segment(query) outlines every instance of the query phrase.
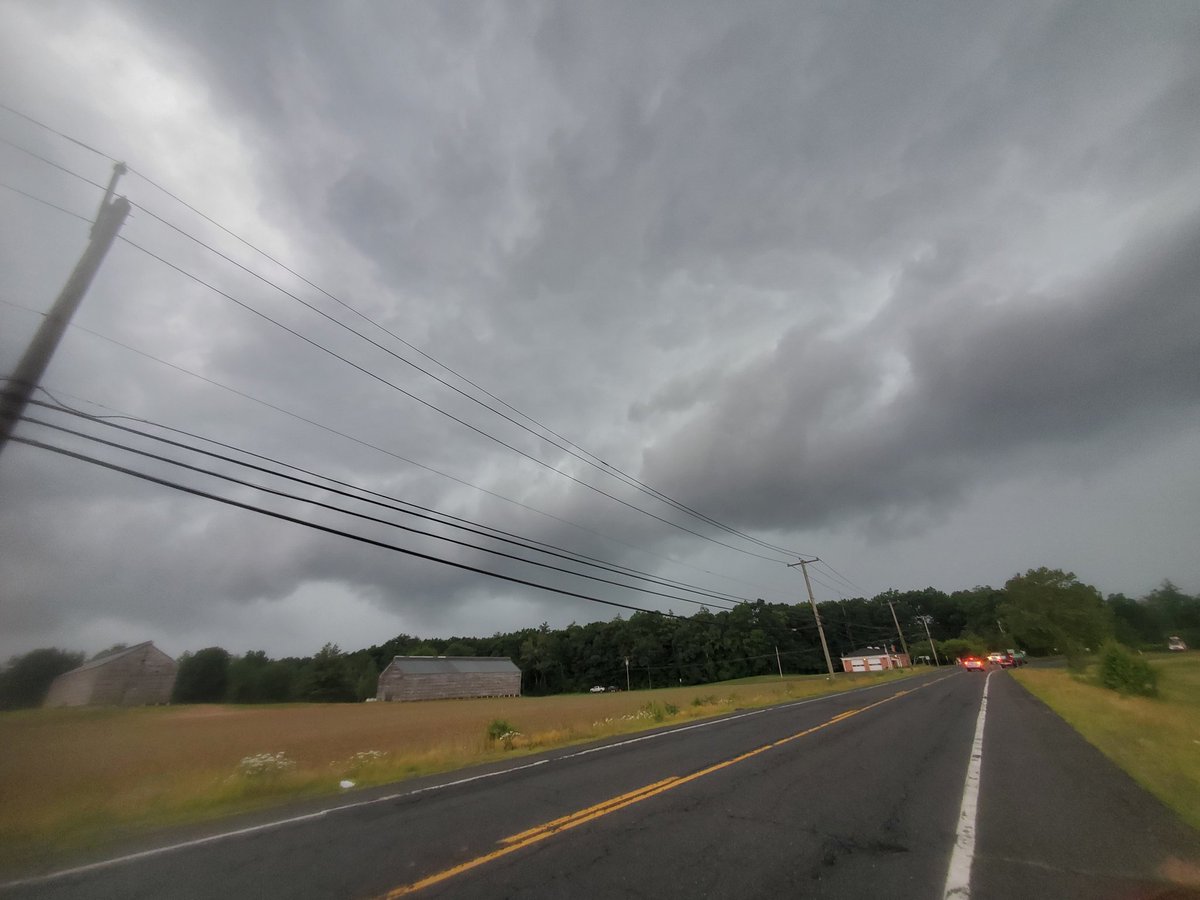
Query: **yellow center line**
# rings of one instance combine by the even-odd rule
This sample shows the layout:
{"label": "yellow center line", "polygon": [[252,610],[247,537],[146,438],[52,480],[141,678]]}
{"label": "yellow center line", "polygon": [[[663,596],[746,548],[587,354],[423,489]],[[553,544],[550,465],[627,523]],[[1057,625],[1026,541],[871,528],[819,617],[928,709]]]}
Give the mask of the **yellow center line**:
{"label": "yellow center line", "polygon": [[634,790],[502,839],[499,848],[488,853],[441,871],[409,884],[397,887],[381,896],[378,900],[393,900],[445,881],[548,838],[653,797],[783,745],[807,736],[859,714],[921,689],[928,685],[922,685],[911,690],[901,691],[869,705],[840,713],[822,723],[681,777],[670,777]]}
{"label": "yellow center line", "polygon": [[562,830],[563,826],[583,816],[588,816],[596,812],[607,811],[609,807],[640,797],[640,795],[676,780],[675,775],[671,777],[606,800],[598,804],[546,823],[541,824],[523,832],[502,839],[501,844],[509,844],[519,842],[542,832],[550,832]]}

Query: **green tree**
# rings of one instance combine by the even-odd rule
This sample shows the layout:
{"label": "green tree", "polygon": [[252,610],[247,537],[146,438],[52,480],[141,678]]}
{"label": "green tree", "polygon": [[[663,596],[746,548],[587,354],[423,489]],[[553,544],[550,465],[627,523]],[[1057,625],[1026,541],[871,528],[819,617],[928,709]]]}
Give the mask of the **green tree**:
{"label": "green tree", "polygon": [[78,667],[84,660],[84,655],[54,648],[40,648],[12,658],[0,673],[0,709],[34,708],[41,705],[52,682],[59,675]]}
{"label": "green tree", "polygon": [[373,658],[367,654],[359,668],[358,676],[355,682],[355,697],[360,702],[376,696],[378,687],[379,670]]}
{"label": "green tree", "polygon": [[209,647],[198,651],[194,654],[185,653],[180,659],[172,700],[176,703],[215,703],[225,701],[229,680],[230,654],[221,647]]}
{"label": "green tree", "polygon": [[227,695],[230,701],[236,703],[258,703],[266,701],[264,679],[271,664],[265,651],[248,651],[244,656],[232,659],[229,665]]}
{"label": "green tree", "polygon": [[305,693],[306,699],[317,702],[352,702],[355,698],[355,689],[345,663],[344,657],[336,644],[328,643],[313,657]]}
{"label": "green tree", "polygon": [[1074,573],[1042,567],[1012,578],[1005,585],[1006,601],[1000,606],[1000,615],[1016,643],[1033,654],[1043,655],[1059,652],[1076,658],[1087,650],[1099,648],[1112,634],[1111,616],[1098,589],[1078,581]]}

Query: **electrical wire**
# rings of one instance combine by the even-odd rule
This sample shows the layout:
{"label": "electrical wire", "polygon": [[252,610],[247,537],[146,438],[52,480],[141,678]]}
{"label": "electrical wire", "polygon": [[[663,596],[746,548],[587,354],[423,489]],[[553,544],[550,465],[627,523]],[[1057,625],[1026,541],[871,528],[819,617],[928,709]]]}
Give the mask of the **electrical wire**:
{"label": "electrical wire", "polygon": [[[131,204],[152,218],[321,317],[352,334],[388,355],[538,439],[544,441],[591,467],[617,478],[621,482],[726,532],[786,555],[791,552],[726,525],[675,500],[619,469],[614,467],[513,407],[458,373],[453,374],[540,428],[542,432],[536,430],[364,334],[200,239],[140,204]],[[326,295],[406,346],[417,349],[394,333],[323,290]]]}
{"label": "electrical wire", "polygon": [[[605,472],[677,509],[731,534],[768,549],[791,556],[798,555],[795,551],[767,542],[727,525],[676,500],[609,463],[508,403],[472,380],[409,342],[204,213],[133,167],[127,167],[128,171],[276,265],[371,325],[536,426],[546,434],[541,434],[404,357],[385,347],[231,258],[140,204],[133,204],[151,217],[319,314],[495,414],[585,463]],[[22,112],[0,103],[2,108],[43,129],[115,163],[115,158]],[[42,156],[7,140],[8,144],[48,164],[98,187],[103,187]]]}
{"label": "electrical wire", "polygon": [[660,516],[563,471],[424,399],[340,354],[177,265],[158,254],[123,236],[119,236],[119,240],[249,312],[352,368],[489,440],[554,473],[626,507],[686,533],[742,554],[773,562],[778,560],[722,541]]}
{"label": "electrical wire", "polygon": [[6,183],[0,182],[0,186],[8,190],[80,220],[91,225],[92,220],[80,214]]}
{"label": "electrical wire", "polygon": [[[69,327],[111,344],[141,357],[336,436],[371,450],[437,475],[460,485],[480,492],[535,514],[594,536],[606,541],[709,576],[770,592],[774,588],[698,567],[674,558],[619,539],[491,490],[336,429],[260,398],[158,357],[77,323],[71,323]],[[0,297],[0,303],[43,317],[45,312]],[[119,412],[87,398],[74,397],[82,402],[113,412]],[[125,415],[128,419],[167,428],[168,426]],[[53,398],[52,394],[44,388],[38,388]]]}
{"label": "electrical wire", "polygon": [[11,441],[55,453],[142,480],[213,501],[368,545],[505,581],[553,593],[623,609],[678,619],[683,617],[673,614],[622,603],[540,583],[444,558],[355,534],[226,497],[83,454],[69,449],[19,435],[12,435]]}
{"label": "electrical wire", "polygon": [[[693,585],[659,577],[627,567],[611,563],[528,538],[363,488],[225,443],[136,417],[121,417],[209,443],[314,477],[339,486],[331,487],[180,442],[109,421],[110,417],[95,416],[69,407],[56,400],[57,406],[33,399],[30,404],[93,422],[97,424],[297,483],[403,514],[523,548],[662,586],[685,590],[710,599],[748,603],[748,599],[721,594]],[[363,497],[340,488],[346,488],[370,495]],[[733,609],[719,604],[712,604],[724,609]]]}
{"label": "electrical wire", "polygon": [[[205,475],[287,500],[305,504],[447,543],[533,566],[641,593],[703,606],[720,605],[628,584],[535,560],[406,525],[286,492],[164,456],[51,423],[28,416],[22,416],[21,420],[85,439],[99,444],[178,467],[199,474]],[[277,473],[270,473],[279,477],[290,478]],[[260,468],[241,463],[248,468]],[[721,606],[724,610],[733,608]]]}

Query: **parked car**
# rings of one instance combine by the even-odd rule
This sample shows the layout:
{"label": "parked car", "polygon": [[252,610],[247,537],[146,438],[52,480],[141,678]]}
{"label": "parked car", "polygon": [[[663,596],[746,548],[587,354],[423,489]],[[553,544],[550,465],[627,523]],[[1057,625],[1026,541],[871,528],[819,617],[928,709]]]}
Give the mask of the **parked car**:
{"label": "parked car", "polygon": [[1170,636],[1168,639],[1168,651],[1185,651],[1188,649],[1186,643],[1178,636]]}
{"label": "parked car", "polygon": [[589,689],[589,693],[601,693],[605,692],[605,688],[599,685],[595,685]]}

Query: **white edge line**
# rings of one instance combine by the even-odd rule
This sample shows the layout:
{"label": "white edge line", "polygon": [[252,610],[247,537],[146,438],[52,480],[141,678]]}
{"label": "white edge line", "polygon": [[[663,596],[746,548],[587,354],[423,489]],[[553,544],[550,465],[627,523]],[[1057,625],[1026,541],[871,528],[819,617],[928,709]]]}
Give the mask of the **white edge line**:
{"label": "white edge line", "polygon": [[551,762],[579,757],[765,713],[782,710],[888,686],[892,681],[730,715],[609,744],[496,771],[361,801],[336,806],[314,812],[218,833],[201,838],[166,845],[41,875],[0,883],[0,890],[46,883],[72,876],[105,869],[157,856],[219,842],[224,840],[272,830],[322,818],[330,814],[392,801],[530,769]]}
{"label": "white edge line", "polygon": [[271,830],[291,825],[322,818],[330,814],[392,801],[532,768],[549,763],[548,758],[523,765],[394,794],[336,806],[314,812],[215,834],[200,838],[157,847],[47,874],[1,883],[0,890],[43,883],[71,876],[104,869],[185,849],[198,847],[228,839]]}
{"label": "white edge line", "polygon": [[950,860],[943,896],[944,900],[967,900],[970,896],[970,879],[975,847],[976,827],[983,752],[983,746],[989,681],[993,673],[988,673],[984,685],[964,788],[958,821],[955,845]]}

